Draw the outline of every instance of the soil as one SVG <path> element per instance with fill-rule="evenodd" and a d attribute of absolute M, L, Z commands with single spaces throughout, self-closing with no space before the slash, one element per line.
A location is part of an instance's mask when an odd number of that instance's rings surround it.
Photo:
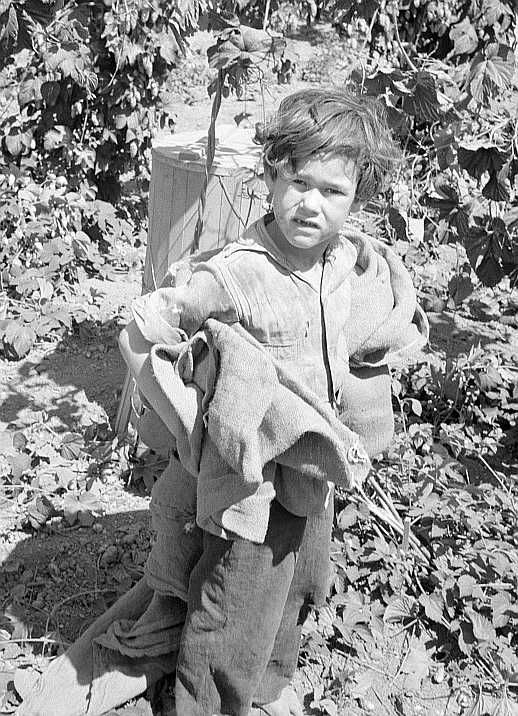
<path fill-rule="evenodd" d="M 6 616 L 0 626 L 15 625 L 15 639 L 0 654 L 0 697 L 15 668 L 24 662 L 39 666 L 58 647 L 72 641 L 123 592 L 141 576 L 150 537 L 147 493 L 143 484 L 124 481 L 115 468 L 103 483 L 99 495 L 104 513 L 87 526 L 68 526 L 59 520 L 52 520 L 39 531 L 20 529 L 12 503 L 0 497 L 0 559 L 4 566 L 0 580 L 0 601 Z M 116 345 L 116 333 L 128 318 L 130 302 L 140 293 L 140 275 L 136 272 L 129 275 L 119 274 L 114 281 L 91 280 L 91 286 L 102 292 L 105 320 L 102 327 L 89 329 L 59 345 L 44 345 L 19 362 L 0 361 L 0 430 L 53 419 L 72 431 L 86 406 L 97 405 L 105 411 L 113 425 L 126 370 Z M 465 352 L 478 343 L 497 344 L 500 350 L 518 351 L 518 331 L 514 328 L 505 329 L 496 322 L 481 322 L 442 311 L 430 314 L 432 326 L 431 348 L 437 350 L 454 341 L 456 348 Z M 219 122 L 232 124 L 235 114 L 250 113 L 251 125 L 277 104 L 281 96 L 303 85 L 300 80 L 287 87 L 272 84 L 263 99 L 256 90 L 241 101 L 230 99 L 223 101 Z M 189 104 L 178 104 L 176 131 L 207 128 L 211 104 L 204 85 L 192 89 Z M 448 714 L 447 691 L 441 689 L 423 695 L 415 714 Z M 307 63 L 314 50 L 308 41 L 298 40 L 291 45 L 301 63 Z M 141 716 L 151 713 L 150 704 L 142 699 L 122 711 Z M 443 256 L 425 270 L 446 274 L 451 258 Z M 40 650 L 31 648 L 28 637 L 40 641 L 43 634 L 56 644 L 45 643 L 43 658 L 35 656 Z M 210 39 L 201 32 L 193 42 L 194 51 L 201 57 Z M 375 713 L 394 712 L 381 704 L 372 708 Z M 300 689 L 305 685 L 299 674 Z"/>

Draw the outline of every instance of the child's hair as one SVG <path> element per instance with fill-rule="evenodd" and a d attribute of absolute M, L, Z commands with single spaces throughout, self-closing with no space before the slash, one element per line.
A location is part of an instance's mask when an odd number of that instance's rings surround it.
<path fill-rule="evenodd" d="M 358 180 L 355 199 L 366 202 L 380 192 L 399 161 L 400 151 L 394 141 L 387 123 L 384 107 L 378 100 L 365 96 L 358 96 L 344 90 L 314 88 L 296 92 L 282 100 L 277 112 L 261 131 L 265 169 L 275 178 L 279 172 L 288 173 L 295 171 L 297 162 L 317 154 L 337 153 L 353 160 L 357 168 Z"/>

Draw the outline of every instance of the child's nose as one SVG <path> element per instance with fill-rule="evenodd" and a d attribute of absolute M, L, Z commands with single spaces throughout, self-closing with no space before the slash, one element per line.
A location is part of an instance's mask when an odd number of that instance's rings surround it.
<path fill-rule="evenodd" d="M 319 209 L 320 193 L 316 187 L 305 192 L 302 198 L 302 202 L 303 206 L 307 211 L 318 212 Z"/>

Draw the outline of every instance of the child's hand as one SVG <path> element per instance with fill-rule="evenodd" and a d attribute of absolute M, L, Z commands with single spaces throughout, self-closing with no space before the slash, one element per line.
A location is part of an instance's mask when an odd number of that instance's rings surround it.
<path fill-rule="evenodd" d="M 304 716 L 302 708 L 293 687 L 290 685 L 285 687 L 276 701 L 271 703 L 253 707 L 250 712 L 250 716 Z"/>

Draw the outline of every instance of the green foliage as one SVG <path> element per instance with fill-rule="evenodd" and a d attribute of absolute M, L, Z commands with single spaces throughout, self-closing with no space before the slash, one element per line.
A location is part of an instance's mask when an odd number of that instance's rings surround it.
<path fill-rule="evenodd" d="M 396 372 L 392 386 L 400 424 L 396 442 L 362 492 L 339 496 L 333 540 L 333 592 L 328 604 L 305 623 L 301 671 L 312 681 L 311 708 L 330 714 L 377 711 L 376 693 L 382 678 L 386 696 L 397 713 L 420 713 L 413 702 L 401 703 L 401 694 L 417 696 L 429 678 L 437 686 L 447 679 L 459 708 L 476 713 L 517 713 L 509 695 L 518 683 L 518 595 L 516 485 L 506 472 L 505 459 L 511 462 L 518 410 L 517 365 L 502 352 L 475 348 L 464 354 L 435 353 L 417 367 Z M 30 1 L 0 4 L 0 40 L 9 50 L 0 73 L 0 121 L 3 135 L 0 163 L 0 261 L 1 265 L 0 332 L 5 357 L 25 356 L 35 341 L 100 319 L 96 296 L 81 289 L 85 279 L 137 261 L 145 213 L 141 202 L 149 176 L 150 143 L 154 130 L 172 124 L 170 88 L 187 97 L 186 87 L 166 80 L 197 18 L 199 3 L 165 7 L 157 1 L 48 5 L 43 16 Z M 474 302 L 475 273 L 487 287 L 518 278 L 517 174 L 518 150 L 511 5 L 495 0 L 478 0 L 468 6 L 436 0 L 400 4 L 371 0 L 354 3 L 337 0 L 329 9 L 347 40 L 321 51 L 320 60 L 305 68 L 303 80 L 326 81 L 326 66 L 368 94 L 384 97 L 390 122 L 405 146 L 405 162 L 390 189 L 394 206 L 387 216 L 387 229 L 400 246 L 430 254 L 442 242 L 461 244 L 463 252 L 440 305 L 455 310 L 467 304 L 484 319 L 506 317 L 497 295 Z M 112 441 L 106 416 L 91 409 L 64 433 L 49 421 L 0 435 L 0 484 L 19 512 L 16 526 L 38 530 L 57 517 L 69 525 L 91 526 L 100 507 L 93 488 L 113 470 L 131 468 L 123 449 Z M 222 98 L 264 78 L 264 61 L 271 61 L 280 81 L 289 80 L 295 64 L 284 51 L 284 41 L 231 20 L 219 19 L 208 62 L 217 75 L 204 74 L 213 98 L 212 131 Z M 134 476 L 150 479 L 149 465 L 134 463 Z M 247 12 L 263 22 L 264 7 L 247 3 Z M 397 643 L 396 658 L 388 665 L 382 659 Z M 209 131 L 208 162 L 215 137 Z"/>
<path fill-rule="evenodd" d="M 473 692 L 465 692 L 463 684 L 480 682 L 483 677 L 499 699 L 490 699 L 493 714 L 517 681 L 518 570 L 516 560 L 516 492 L 503 475 L 495 472 L 489 480 L 472 480 L 466 469 L 449 454 L 447 437 L 435 438 L 433 425 L 417 421 L 415 414 L 376 472 L 382 490 L 371 491 L 371 499 L 391 508 L 384 511 L 353 495 L 339 495 L 333 540 L 334 570 L 333 594 L 328 604 L 306 626 L 302 657 L 303 669 L 321 677 L 320 685 L 313 690 L 315 706 L 331 700 L 325 713 L 347 713 L 356 700 L 369 712 L 369 697 L 381 693 L 385 704 L 403 693 L 418 699 L 426 680 L 439 685 L 447 676 L 460 705 L 474 704 Z M 425 560 L 393 528 L 388 516 L 395 511 L 430 554 Z M 397 643 L 396 657 L 387 664 L 382 657 Z M 400 712 L 420 713 L 415 704 L 405 705 Z M 411 413 L 410 398 L 405 398 Z"/>
<path fill-rule="evenodd" d="M 138 258 L 135 250 L 144 239 L 145 198 L 149 177 L 152 135 L 160 128 L 172 125 L 171 98 L 167 91 L 168 76 L 185 44 L 185 37 L 193 31 L 202 5 L 196 0 L 178 5 L 157 1 L 127 1 L 55 4 L 42 5 L 28 0 L 0 5 L 0 43 L 3 57 L 0 66 L 0 125 L 2 138 L 0 160 L 0 225 L 3 233 L 0 251 L 1 289 L 9 302 L 9 315 L 1 318 L 0 335 L 7 357 L 23 357 L 37 338 L 61 332 L 83 319 L 96 318 L 78 286 L 86 275 L 107 275 L 109 265 L 131 266 Z"/>
<path fill-rule="evenodd" d="M 364 93 L 384 98 L 391 125 L 401 138 L 406 151 L 406 165 L 400 176 L 399 187 L 410 186 L 412 191 L 404 197 L 393 196 L 400 215 L 392 214 L 391 222 L 399 239 L 408 239 L 407 218 L 424 218 L 429 227 L 428 233 L 440 241 L 452 241 L 464 244 L 470 264 L 484 285 L 495 286 L 507 275 L 516 280 L 518 273 L 518 225 L 511 207 L 517 202 L 518 136 L 516 112 L 517 88 L 512 82 L 517 60 L 511 47 L 515 20 L 510 4 L 498 1 L 446 6 L 434 1 L 404 3 L 377 1 L 358 3 L 339 0 L 332 6 L 337 24 L 346 29 L 356 47 L 361 41 L 363 50 L 349 81 Z"/>

